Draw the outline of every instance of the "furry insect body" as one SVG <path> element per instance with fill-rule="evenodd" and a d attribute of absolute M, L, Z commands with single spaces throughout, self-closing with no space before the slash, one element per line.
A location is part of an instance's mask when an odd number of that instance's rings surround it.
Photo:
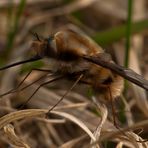
<path fill-rule="evenodd" d="M 27 60 L 22 61 L 11 64 L 4 67 L 0 68 L 0 70 L 4 70 L 8 68 L 29 62 L 31 62 L 42 59 L 46 59 L 50 63 L 52 71 L 62 75 L 73 76 L 72 80 L 77 78 L 78 74 L 83 74 L 83 77 L 81 81 L 90 85 L 102 96 L 109 96 L 111 91 L 113 98 L 119 96 L 122 90 L 123 86 L 123 81 L 122 77 L 126 79 L 143 88 L 148 91 L 148 80 L 144 79 L 143 77 L 132 70 L 116 64 L 111 60 L 110 55 L 104 52 L 104 50 L 84 34 L 79 32 L 79 33 L 74 31 L 70 29 L 65 29 L 65 30 L 58 32 L 52 37 L 42 40 L 41 40 L 36 33 L 37 40 L 32 42 L 32 47 L 35 52 L 35 56 Z M 107 97 L 105 98 L 111 98 Z"/>
<path fill-rule="evenodd" d="M 79 72 L 83 73 L 83 76 L 82 81 L 88 84 L 90 84 L 95 91 L 102 96 L 105 96 L 105 98 L 109 98 L 108 86 L 110 86 L 113 98 L 119 96 L 122 90 L 123 86 L 123 79 L 118 75 L 105 68 L 98 65 L 96 65 L 90 62 L 83 59 L 82 57 L 86 55 L 89 56 L 95 56 L 99 54 L 104 53 L 104 50 L 95 43 L 89 38 L 82 34 L 79 34 L 71 30 L 66 29 L 66 30 L 61 31 L 56 33 L 53 38 L 49 40 L 47 39 L 40 41 L 34 41 L 32 45 L 33 50 L 34 49 L 38 56 L 42 58 L 46 58 L 47 61 L 49 58 L 51 63 L 52 61 L 52 65 L 51 69 L 55 72 L 64 75 L 70 75 L 74 73 L 79 73 Z M 110 61 L 108 62 L 111 62 L 111 58 Z"/>

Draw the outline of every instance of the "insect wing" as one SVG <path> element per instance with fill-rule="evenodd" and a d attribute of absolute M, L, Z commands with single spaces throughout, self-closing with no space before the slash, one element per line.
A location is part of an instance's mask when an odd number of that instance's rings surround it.
<path fill-rule="evenodd" d="M 106 53 L 101 53 L 99 56 L 99 54 L 96 56 L 84 56 L 83 58 L 86 60 L 101 66 L 105 68 L 109 69 L 126 79 L 143 88 L 148 91 L 148 80 L 144 79 L 143 77 L 132 70 L 133 69 L 126 68 L 122 66 L 116 64 L 108 60 L 110 59 L 106 58 L 108 54 Z"/>

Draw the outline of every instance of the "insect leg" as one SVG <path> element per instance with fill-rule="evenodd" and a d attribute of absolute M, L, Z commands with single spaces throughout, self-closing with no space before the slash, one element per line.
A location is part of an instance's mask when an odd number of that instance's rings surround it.
<path fill-rule="evenodd" d="M 128 136 L 125 132 L 124 134 L 124 130 L 123 132 L 122 130 L 118 125 L 116 121 L 116 117 L 115 119 L 116 116 L 115 107 L 113 103 L 113 99 L 111 93 L 110 87 L 108 86 L 109 93 L 111 102 L 111 106 L 113 115 L 113 119 L 114 125 L 121 133 L 122 134 L 126 136 L 127 138 Z M 148 139 L 143 139 L 145 140 L 135 140 L 135 141 L 140 143 L 147 142 L 148 140 Z"/>
<path fill-rule="evenodd" d="M 119 129 L 119 127 L 116 121 L 116 115 L 115 106 L 114 105 L 112 96 L 110 86 L 108 86 L 109 94 L 109 98 L 110 96 L 109 101 L 110 99 L 112 113 L 114 126 L 118 129 Z"/>
<path fill-rule="evenodd" d="M 0 95 L 0 97 L 2 97 L 11 93 L 13 93 L 17 92 L 17 90 L 24 82 L 29 76 L 33 71 L 37 71 L 48 72 L 52 72 L 50 70 L 42 69 L 32 69 L 24 78 L 16 87 L 3 94 Z M 36 82 L 40 80 L 43 76 L 41 77 L 37 80 L 35 82 L 31 83 L 31 85 Z M 29 86 L 30 86 L 30 85 L 29 84 Z"/>
<path fill-rule="evenodd" d="M 111 105 L 112 113 L 113 117 L 113 121 L 114 125 L 121 133 L 122 134 L 127 137 L 129 136 L 123 131 L 122 130 L 118 125 L 116 121 L 116 116 L 115 107 L 113 103 L 113 100 L 111 92 L 110 86 L 108 86 L 109 94 Z M 136 142 L 138 142 L 137 140 Z"/>
<path fill-rule="evenodd" d="M 48 75 L 50 74 L 46 74 L 42 76 L 36 80 L 29 84 L 25 86 L 19 90 L 18 91 L 21 91 L 27 88 L 37 82 L 47 77 L 48 76 L 53 76 L 55 74 Z M 17 91 L 17 90 L 15 91 L 16 93 Z"/>
<path fill-rule="evenodd" d="M 15 89 L 15 90 L 19 88 L 29 76 L 33 71 L 37 71 L 48 72 L 52 72 L 50 70 L 42 69 L 32 69 L 24 78 L 18 85 Z"/>
<path fill-rule="evenodd" d="M 43 83 L 40 85 L 39 86 L 33 93 L 23 104 L 24 105 L 21 105 L 20 109 L 22 109 L 31 99 L 36 93 L 40 88 L 50 83 L 60 79 L 64 77 L 62 76 L 58 76 L 60 77 L 53 78 L 53 79 Z"/>
<path fill-rule="evenodd" d="M 112 113 L 114 126 L 118 129 L 121 133 L 122 134 L 127 137 L 128 137 L 128 135 L 124 133 L 120 127 L 118 125 L 116 121 L 116 117 L 115 106 L 114 105 L 112 96 L 110 86 L 108 86 L 109 94 L 109 98 L 110 96 L 109 101 L 110 99 Z"/>
<path fill-rule="evenodd" d="M 47 116 L 50 112 L 51 111 L 64 99 L 72 89 L 76 86 L 83 76 L 83 74 L 81 74 L 73 84 L 64 94 L 57 103 L 50 108 L 47 113 Z"/>

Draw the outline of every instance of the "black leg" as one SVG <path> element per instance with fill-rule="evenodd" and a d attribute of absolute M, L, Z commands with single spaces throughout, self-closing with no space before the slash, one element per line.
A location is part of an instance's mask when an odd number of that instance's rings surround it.
<path fill-rule="evenodd" d="M 22 109 L 31 99 L 36 93 L 40 88 L 50 83 L 60 79 L 64 77 L 62 76 L 58 76 L 60 77 L 54 78 L 53 79 L 43 83 L 40 85 L 39 86 L 33 93 L 23 104 L 24 105 L 21 105 L 20 109 Z"/>
<path fill-rule="evenodd" d="M 0 97 L 2 97 L 11 93 L 17 92 L 17 90 L 24 82 L 29 76 L 33 71 L 39 71 L 46 72 L 50 72 L 51 74 L 51 71 L 50 70 L 42 69 L 32 69 L 24 78 L 16 87 L 3 94 L 0 95 Z M 33 84 L 41 79 L 40 77 L 39 79 L 32 83 L 30 84 Z M 43 76 L 42 75 L 42 77 L 43 77 Z M 29 84 L 29 86 L 30 86 L 30 85 Z M 21 90 L 22 90 L 22 89 L 21 88 Z M 18 89 L 18 91 L 19 91 L 19 90 Z"/>
<path fill-rule="evenodd" d="M 118 125 L 116 121 L 116 116 L 115 107 L 113 102 L 113 98 L 111 92 L 110 86 L 108 86 L 109 93 L 109 97 L 111 98 L 109 98 L 111 105 L 112 113 L 114 126 L 121 132 L 121 134 L 127 137 L 129 136 L 123 131 L 122 130 Z"/>
<path fill-rule="evenodd" d="M 65 93 L 60 99 L 57 103 L 48 110 L 47 115 L 47 117 L 51 110 L 52 111 L 65 97 L 66 96 L 67 96 L 70 91 L 76 86 L 83 76 L 83 74 L 81 74 L 74 83 Z"/>

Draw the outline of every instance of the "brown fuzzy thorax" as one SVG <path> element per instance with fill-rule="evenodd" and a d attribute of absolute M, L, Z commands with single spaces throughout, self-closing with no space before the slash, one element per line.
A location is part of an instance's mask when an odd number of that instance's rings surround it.
<path fill-rule="evenodd" d="M 81 71 L 84 75 L 82 79 L 82 81 L 86 82 L 92 86 L 95 90 L 101 94 L 104 94 L 105 98 L 109 98 L 109 90 L 108 86 L 109 86 L 112 93 L 112 97 L 114 98 L 120 95 L 122 90 L 123 84 L 123 79 L 119 76 L 115 74 L 114 74 L 109 70 L 81 59 L 82 55 L 88 55 L 92 56 L 104 52 L 104 51 L 91 40 L 82 35 L 80 35 L 70 30 L 65 30 L 67 31 L 62 31 L 57 33 L 54 38 L 56 43 L 56 46 L 58 54 L 58 59 L 55 67 L 57 67 L 57 71 L 64 73 L 72 73 Z"/>

